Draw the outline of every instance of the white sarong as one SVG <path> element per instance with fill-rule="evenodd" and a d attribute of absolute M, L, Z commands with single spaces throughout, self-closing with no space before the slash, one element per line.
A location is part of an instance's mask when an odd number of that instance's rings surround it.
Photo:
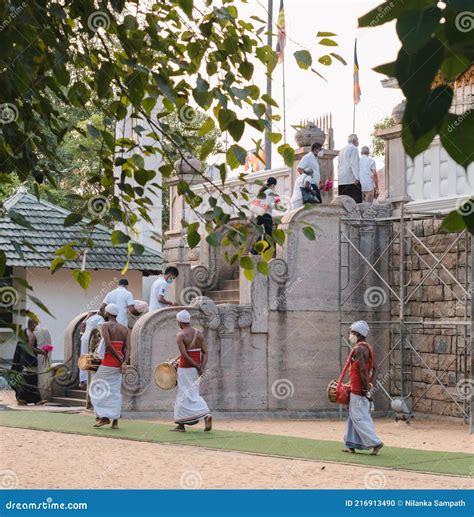
<path fill-rule="evenodd" d="M 361 396 L 350 393 L 349 414 L 347 422 L 346 432 L 344 438 L 346 447 L 357 449 L 369 449 L 379 445 L 381 441 L 375 432 L 374 424 L 370 412 L 371 402 L 365 396 Z"/>
<path fill-rule="evenodd" d="M 200 379 L 196 368 L 178 368 L 177 372 L 178 376 L 178 391 L 174 407 L 174 422 L 184 424 L 199 420 L 211 414 L 206 403 L 199 393 L 199 389 Z"/>
<path fill-rule="evenodd" d="M 101 418 L 118 419 L 121 414 L 122 397 L 121 392 L 121 384 L 122 378 L 120 368 L 100 365 L 90 385 L 89 391 L 90 397 L 96 416 Z"/>

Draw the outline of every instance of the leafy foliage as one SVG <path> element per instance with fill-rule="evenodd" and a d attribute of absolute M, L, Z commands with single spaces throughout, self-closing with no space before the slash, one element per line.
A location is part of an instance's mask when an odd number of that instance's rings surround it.
<path fill-rule="evenodd" d="M 436 134 L 440 135 L 442 145 L 456 162 L 466 168 L 473 160 L 472 150 L 474 143 L 474 117 L 472 113 L 461 119 L 449 113 L 453 94 L 451 82 L 471 65 L 474 59 L 474 46 L 471 32 L 465 29 L 466 20 L 472 25 L 472 13 L 468 12 L 473 3 L 462 0 L 448 0 L 444 3 L 440 3 L 435 0 L 394 0 L 380 5 L 359 19 L 359 27 L 378 26 L 396 19 L 396 30 L 402 45 L 395 62 L 389 63 L 376 68 L 377 71 L 396 78 L 407 100 L 406 110 L 404 114 L 402 138 L 405 149 L 408 155 L 413 158 L 427 149 Z M 439 84 L 433 89 L 435 81 Z"/>
<path fill-rule="evenodd" d="M 380 157 L 385 155 L 385 142 L 383 139 L 372 134 L 372 140 L 371 144 L 372 150 L 372 155 L 375 156 L 380 156 Z M 382 120 L 374 124 L 374 129 L 373 127 L 374 132 L 380 129 L 384 129 L 392 127 L 396 124 L 391 116 L 387 116 Z"/>
<path fill-rule="evenodd" d="M 220 170 L 221 181 L 225 182 L 228 168 L 235 169 L 244 163 L 247 152 L 239 143 L 247 127 L 260 132 L 271 131 L 270 122 L 266 120 L 266 105 L 278 106 L 275 100 L 260 91 L 253 79 L 256 66 L 264 67 L 270 75 L 277 64 L 277 54 L 264 42 L 265 22 L 256 17 L 246 20 L 240 19 L 236 0 L 225 0 L 218 6 L 210 0 L 198 3 L 191 0 L 165 0 L 153 3 L 118 0 L 71 0 L 67 2 L 13 0 L 0 3 L 0 16 L 4 20 L 0 53 L 0 101 L 3 125 L 0 137 L 0 179 L 4 182 L 31 182 L 38 196 L 45 182 L 54 187 L 59 170 L 57 151 L 74 130 L 91 142 L 87 149 L 98 165 L 80 174 L 74 169 L 71 176 L 80 176 L 79 195 L 67 224 L 82 224 L 90 227 L 104 219 L 103 212 L 96 213 L 89 224 L 91 197 L 101 195 L 107 202 L 107 215 L 113 223 L 122 223 L 125 232 L 114 232 L 113 239 L 122 242 L 130 238 L 140 218 L 150 223 L 151 195 L 161 188 L 161 180 L 156 170 L 146 169 L 144 156 L 158 156 L 162 161 L 159 171 L 164 179 L 173 173 L 172 163 L 177 156 L 186 161 L 197 151 L 201 161 L 205 161 L 218 145 L 216 131 L 225 134 L 230 143 Z M 177 187 L 188 205 L 197 215 L 210 243 L 217 246 L 224 236 L 236 252 L 228 258 L 235 261 L 244 253 L 247 236 L 243 229 L 248 215 L 240 208 L 241 200 L 248 201 L 245 186 L 233 197 L 220 194 L 219 205 L 200 211 L 203 200 L 194 194 L 184 176 Z M 193 129 L 198 135 L 190 135 L 172 120 L 187 118 L 196 110 L 204 113 Z M 69 106 L 96 115 L 83 125 L 68 116 L 62 106 Z M 316 73 L 310 51 L 303 50 L 296 60 Z M 291 165 L 295 154 L 289 145 L 281 145 L 278 149 L 286 164 Z M 331 49 L 338 46 L 331 33 L 318 34 L 321 45 Z M 193 227 L 187 237 L 194 245 L 198 229 Z M 86 286 L 86 276 L 76 272 L 75 278 Z M 240 220 L 229 228 L 231 213 Z M 344 62 L 342 57 L 331 53 L 335 59 Z M 80 245 L 93 245 L 89 239 Z"/>

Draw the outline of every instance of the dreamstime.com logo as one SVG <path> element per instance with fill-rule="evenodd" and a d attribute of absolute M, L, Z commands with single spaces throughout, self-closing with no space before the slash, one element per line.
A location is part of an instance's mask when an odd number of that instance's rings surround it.
<path fill-rule="evenodd" d="M 378 13 L 377 14 L 373 20 L 371 20 L 370 25 L 372 27 L 379 25 L 380 23 L 385 17 L 392 9 L 395 5 L 393 1 L 392 1 L 387 5 L 382 5 L 377 8 Z"/>
<path fill-rule="evenodd" d="M 463 122 L 465 118 L 469 116 L 472 111 L 471 109 L 467 110 L 456 118 L 452 123 L 447 126 L 447 131 L 450 133 L 459 126 Z"/>
<path fill-rule="evenodd" d="M 295 389 L 293 384 L 290 380 L 286 379 L 278 379 L 273 383 L 271 388 L 271 392 L 274 397 L 279 400 L 283 400 L 292 397 L 294 393 Z"/>
<path fill-rule="evenodd" d="M 88 27 L 91 31 L 96 32 L 100 29 L 106 30 L 110 25 L 110 18 L 108 14 L 102 11 L 95 11 L 89 15 L 87 22 Z"/>
<path fill-rule="evenodd" d="M 455 23 L 456 28 L 461 32 L 469 32 L 474 29 L 474 12 L 470 11 L 463 11 L 456 16 Z"/>
<path fill-rule="evenodd" d="M 18 119 L 19 113 L 18 108 L 14 104 L 10 103 L 2 103 L 0 106 L 0 124 L 8 124 L 14 122 Z"/>
<path fill-rule="evenodd" d="M 5 503 L 5 509 L 8 510 L 87 510 L 89 505 L 85 502 L 54 502 L 52 498 L 48 497 L 46 501 L 38 502 L 19 502 L 9 501 Z"/>
<path fill-rule="evenodd" d="M 21 6 L 16 7 L 12 7 L 9 15 L 0 25 L 0 32 L 4 30 L 16 17 L 20 15 L 23 10 L 27 7 L 27 3 L 26 2 L 22 2 Z"/>

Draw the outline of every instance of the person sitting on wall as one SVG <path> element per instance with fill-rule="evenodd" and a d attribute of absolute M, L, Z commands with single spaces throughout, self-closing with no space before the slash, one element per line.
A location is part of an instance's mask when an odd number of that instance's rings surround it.
<path fill-rule="evenodd" d="M 319 167 L 318 156 L 321 151 L 322 147 L 321 143 L 316 142 L 311 145 L 311 151 L 305 154 L 298 165 L 297 170 L 301 175 L 302 171 L 311 176 L 311 188 L 320 204 L 322 202 L 320 193 L 321 183 L 320 169 Z"/>

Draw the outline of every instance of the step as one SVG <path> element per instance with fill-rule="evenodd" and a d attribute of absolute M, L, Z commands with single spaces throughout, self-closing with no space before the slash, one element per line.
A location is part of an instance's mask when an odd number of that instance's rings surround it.
<path fill-rule="evenodd" d="M 215 302 L 218 303 L 239 303 L 240 295 L 239 290 L 218 290 L 214 291 L 209 291 L 205 294 Z"/>
<path fill-rule="evenodd" d="M 80 399 L 86 401 L 87 397 L 87 395 L 86 391 L 78 389 L 70 389 L 66 391 L 66 393 L 65 397 L 70 398 Z"/>
<path fill-rule="evenodd" d="M 57 404 L 64 407 L 85 407 L 86 405 L 86 401 L 82 399 L 73 398 L 67 397 L 54 397 L 50 400 L 53 404 Z"/>
<path fill-rule="evenodd" d="M 225 280 L 220 282 L 220 290 L 239 290 L 239 283 L 240 283 L 239 279 L 235 279 L 231 280 Z"/>

